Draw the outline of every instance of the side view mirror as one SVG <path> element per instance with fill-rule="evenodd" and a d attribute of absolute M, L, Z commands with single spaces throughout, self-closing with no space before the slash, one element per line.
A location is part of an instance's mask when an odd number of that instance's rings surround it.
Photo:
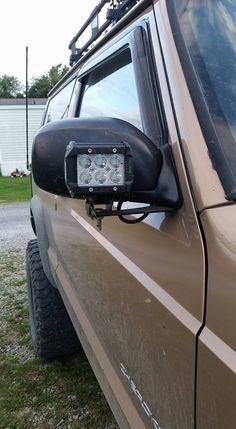
<path fill-rule="evenodd" d="M 139 130 L 132 125 L 120 119 L 106 118 L 74 118 L 50 123 L 41 128 L 35 137 L 32 152 L 32 172 L 36 185 L 42 189 L 54 194 L 86 200 L 87 213 L 92 217 L 101 218 L 105 216 L 117 215 L 121 217 L 125 214 L 143 213 L 146 217 L 150 212 L 177 210 L 181 204 L 181 198 L 176 178 L 175 169 L 170 148 L 168 144 L 158 148 Z M 149 204 L 150 207 L 122 210 L 123 201 L 128 201 Z M 112 209 L 113 202 L 118 202 L 117 209 Z M 108 206 L 104 208 L 95 208 L 98 204 Z"/>

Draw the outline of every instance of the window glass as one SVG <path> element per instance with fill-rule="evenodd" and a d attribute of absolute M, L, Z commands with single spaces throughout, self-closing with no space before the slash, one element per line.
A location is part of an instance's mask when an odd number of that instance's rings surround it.
<path fill-rule="evenodd" d="M 93 117 L 95 116 L 110 117 L 122 119 L 132 124 L 143 131 L 140 111 L 133 67 L 131 60 L 130 51 L 127 49 L 100 66 L 90 73 L 85 82 L 84 91 L 80 113 L 80 117 Z"/>
<path fill-rule="evenodd" d="M 45 122 L 46 123 L 66 118 L 67 116 L 73 89 L 75 83 L 75 79 L 74 79 L 65 87 L 53 97 L 49 103 L 46 115 Z"/>
<path fill-rule="evenodd" d="M 235 171 L 236 167 L 236 1 L 232 0 L 176 0 L 180 28 L 189 51 L 193 65 L 195 69 L 213 125 L 217 133 L 220 140 L 222 150 L 231 167 L 231 171 Z"/>

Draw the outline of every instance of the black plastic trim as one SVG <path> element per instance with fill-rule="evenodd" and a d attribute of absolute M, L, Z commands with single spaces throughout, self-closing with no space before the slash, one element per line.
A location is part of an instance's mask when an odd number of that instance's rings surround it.
<path fill-rule="evenodd" d="M 45 224 L 43 208 L 42 203 L 40 199 L 37 195 L 33 195 L 35 196 L 31 200 L 30 208 L 31 218 L 31 222 L 33 230 L 38 240 L 39 250 L 44 272 L 50 283 L 55 287 L 57 287 L 54 278 L 51 268 L 48 255 L 49 242 Z"/>

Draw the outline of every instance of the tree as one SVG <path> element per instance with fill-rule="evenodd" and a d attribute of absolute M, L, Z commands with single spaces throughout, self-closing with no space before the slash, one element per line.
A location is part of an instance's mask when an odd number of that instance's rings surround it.
<path fill-rule="evenodd" d="M 55 66 L 52 66 L 48 73 L 44 74 L 39 77 L 33 78 L 29 88 L 29 97 L 32 98 L 46 98 L 48 94 L 48 93 L 54 86 L 64 75 L 69 69 L 69 67 L 65 66 L 66 65 L 62 66 L 62 64 L 59 64 Z"/>
<path fill-rule="evenodd" d="M 10 75 L 5 74 L 1 76 L 0 77 L 0 98 L 20 98 L 24 96 L 23 91 L 23 87 L 19 80 L 15 77 Z"/>

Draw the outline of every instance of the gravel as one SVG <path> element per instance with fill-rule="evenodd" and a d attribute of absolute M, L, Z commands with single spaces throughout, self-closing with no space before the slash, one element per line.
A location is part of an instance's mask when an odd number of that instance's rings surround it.
<path fill-rule="evenodd" d="M 29 203 L 18 203 L 14 204 L 0 204 L 0 250 L 13 248 L 21 250 L 26 248 L 27 243 L 30 239 L 35 238 L 31 225 L 30 220 L 30 207 Z"/>
<path fill-rule="evenodd" d="M 16 314 L 15 306 L 10 304 L 15 302 L 17 298 L 17 304 L 27 309 L 27 303 L 25 277 L 25 252 L 27 244 L 30 239 L 34 238 L 34 234 L 30 222 L 30 212 L 29 203 L 18 203 L 16 204 L 1 204 L 0 207 L 0 299 L 1 321 L 1 335 L 6 334 L 5 327 L 5 320 L 10 317 L 14 318 Z M 24 345 L 18 343 L 18 338 L 13 331 L 10 343 L 0 348 L 0 352 L 9 355 L 17 356 L 22 362 L 27 360 L 33 356 L 33 352 Z"/>

